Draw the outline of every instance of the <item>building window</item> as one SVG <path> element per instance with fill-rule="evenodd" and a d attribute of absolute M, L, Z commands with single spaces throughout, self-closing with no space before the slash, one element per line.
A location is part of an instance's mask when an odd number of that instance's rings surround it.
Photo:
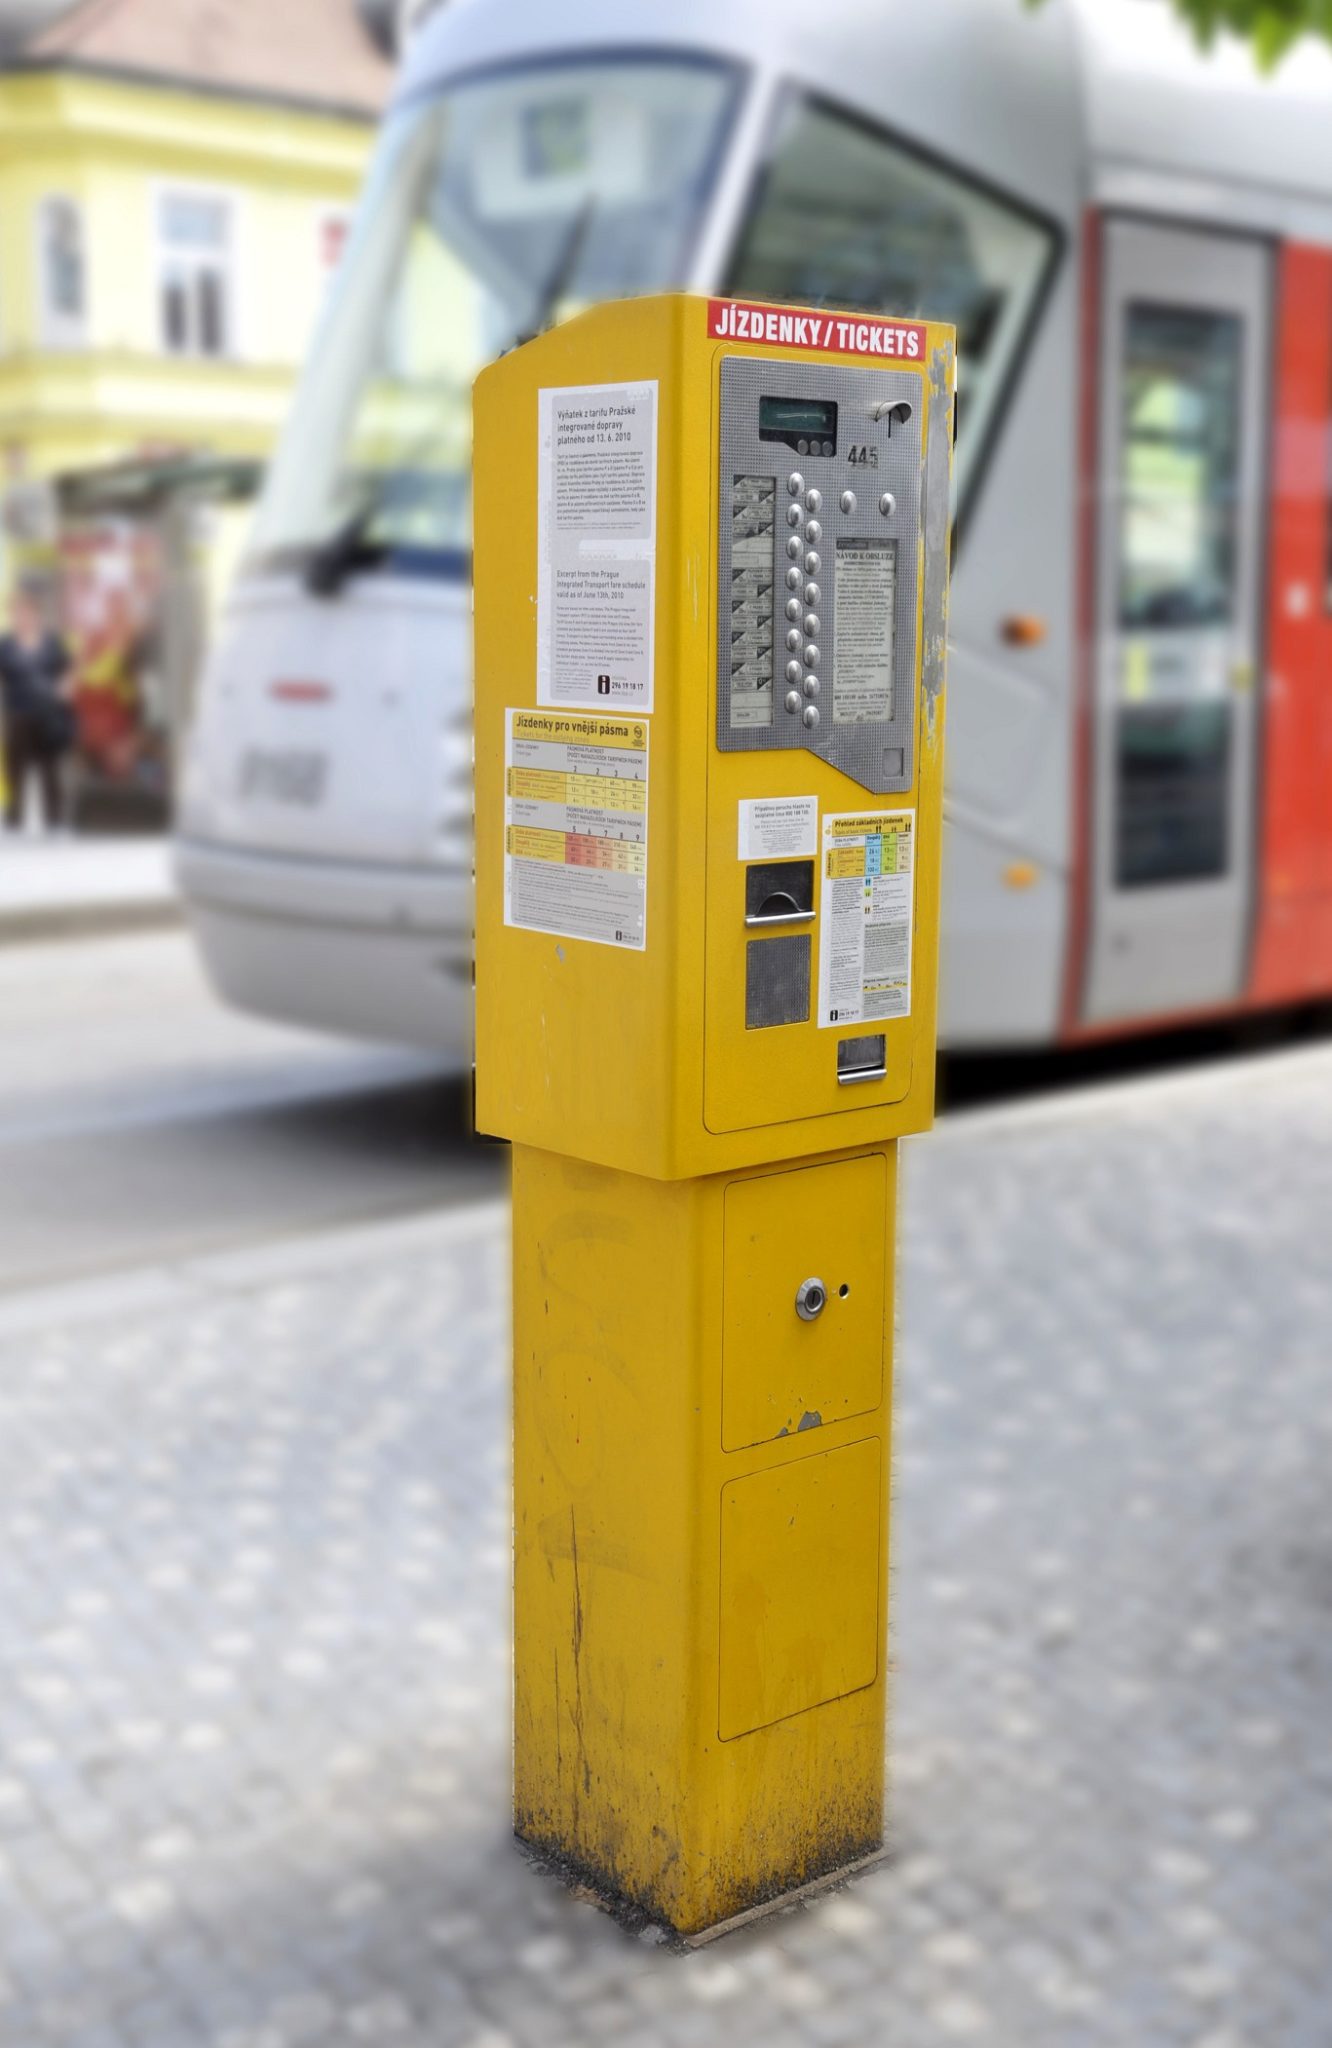
<path fill-rule="evenodd" d="M 38 218 L 39 301 L 41 310 L 41 340 L 45 346 L 60 347 L 78 346 L 84 341 L 86 313 L 86 279 L 82 212 L 77 203 L 68 197 L 51 195 L 39 202 Z"/>
<path fill-rule="evenodd" d="M 159 277 L 159 316 L 162 348 L 170 354 L 221 358 L 231 352 L 233 340 L 233 224 L 231 203 L 225 196 L 180 188 L 161 193 L 158 208 Z"/>

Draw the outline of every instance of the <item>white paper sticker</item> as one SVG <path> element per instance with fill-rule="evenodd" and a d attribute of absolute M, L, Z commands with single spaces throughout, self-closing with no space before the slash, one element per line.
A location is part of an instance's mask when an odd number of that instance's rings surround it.
<path fill-rule="evenodd" d="M 506 734 L 504 910 L 505 925 L 639 951 L 646 945 L 648 730 L 646 720 L 509 709 Z"/>
<path fill-rule="evenodd" d="M 563 387 L 539 391 L 537 703 L 651 711 L 653 703 L 657 438 L 657 383 L 649 382 Z"/>
<path fill-rule="evenodd" d="M 837 723 L 861 723 L 892 720 L 894 705 L 893 673 L 897 585 L 897 540 L 844 538 L 837 541 L 835 555 L 835 636 L 833 686 L 833 717 Z"/>
<path fill-rule="evenodd" d="M 903 1017 L 910 1014 L 915 815 L 913 811 L 823 817 L 821 862 L 822 886 L 820 919 L 819 1024 L 823 1029 Z"/>
<path fill-rule="evenodd" d="M 817 835 L 818 801 L 816 796 L 744 800 L 739 801 L 738 858 L 742 860 L 777 859 L 816 855 L 818 848 Z"/>

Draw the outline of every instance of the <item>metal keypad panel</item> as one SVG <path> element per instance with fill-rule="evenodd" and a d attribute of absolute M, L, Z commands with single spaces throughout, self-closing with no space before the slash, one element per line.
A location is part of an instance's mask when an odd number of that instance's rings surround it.
<path fill-rule="evenodd" d="M 907 790 L 912 783 L 917 673 L 916 630 L 923 386 L 916 374 L 893 370 L 732 357 L 722 361 L 717 739 L 723 751 L 803 748 L 816 753 L 876 794 Z M 762 397 L 836 402 L 836 443 L 816 436 L 792 448 L 759 434 L 759 401 Z"/>

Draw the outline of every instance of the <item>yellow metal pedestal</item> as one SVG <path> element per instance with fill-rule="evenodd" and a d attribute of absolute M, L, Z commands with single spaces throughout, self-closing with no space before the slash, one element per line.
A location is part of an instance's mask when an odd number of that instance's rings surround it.
<path fill-rule="evenodd" d="M 514 1147 L 515 1825 L 520 1838 L 580 1869 L 600 1888 L 690 1935 L 871 1854 L 882 1842 L 895 1142 L 760 1170 L 677 1181 L 651 1180 L 520 1145 Z M 827 1306 L 808 1322 L 792 1312 L 798 1288 L 818 1278 Z"/>

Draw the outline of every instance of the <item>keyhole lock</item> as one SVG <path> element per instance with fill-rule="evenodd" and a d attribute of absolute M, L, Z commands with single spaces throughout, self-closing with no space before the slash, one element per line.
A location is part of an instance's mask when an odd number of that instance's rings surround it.
<path fill-rule="evenodd" d="M 801 1319 L 810 1322 L 816 1320 L 826 1305 L 827 1291 L 823 1282 L 817 1278 L 808 1278 L 799 1285 L 795 1300 L 796 1312 Z"/>

